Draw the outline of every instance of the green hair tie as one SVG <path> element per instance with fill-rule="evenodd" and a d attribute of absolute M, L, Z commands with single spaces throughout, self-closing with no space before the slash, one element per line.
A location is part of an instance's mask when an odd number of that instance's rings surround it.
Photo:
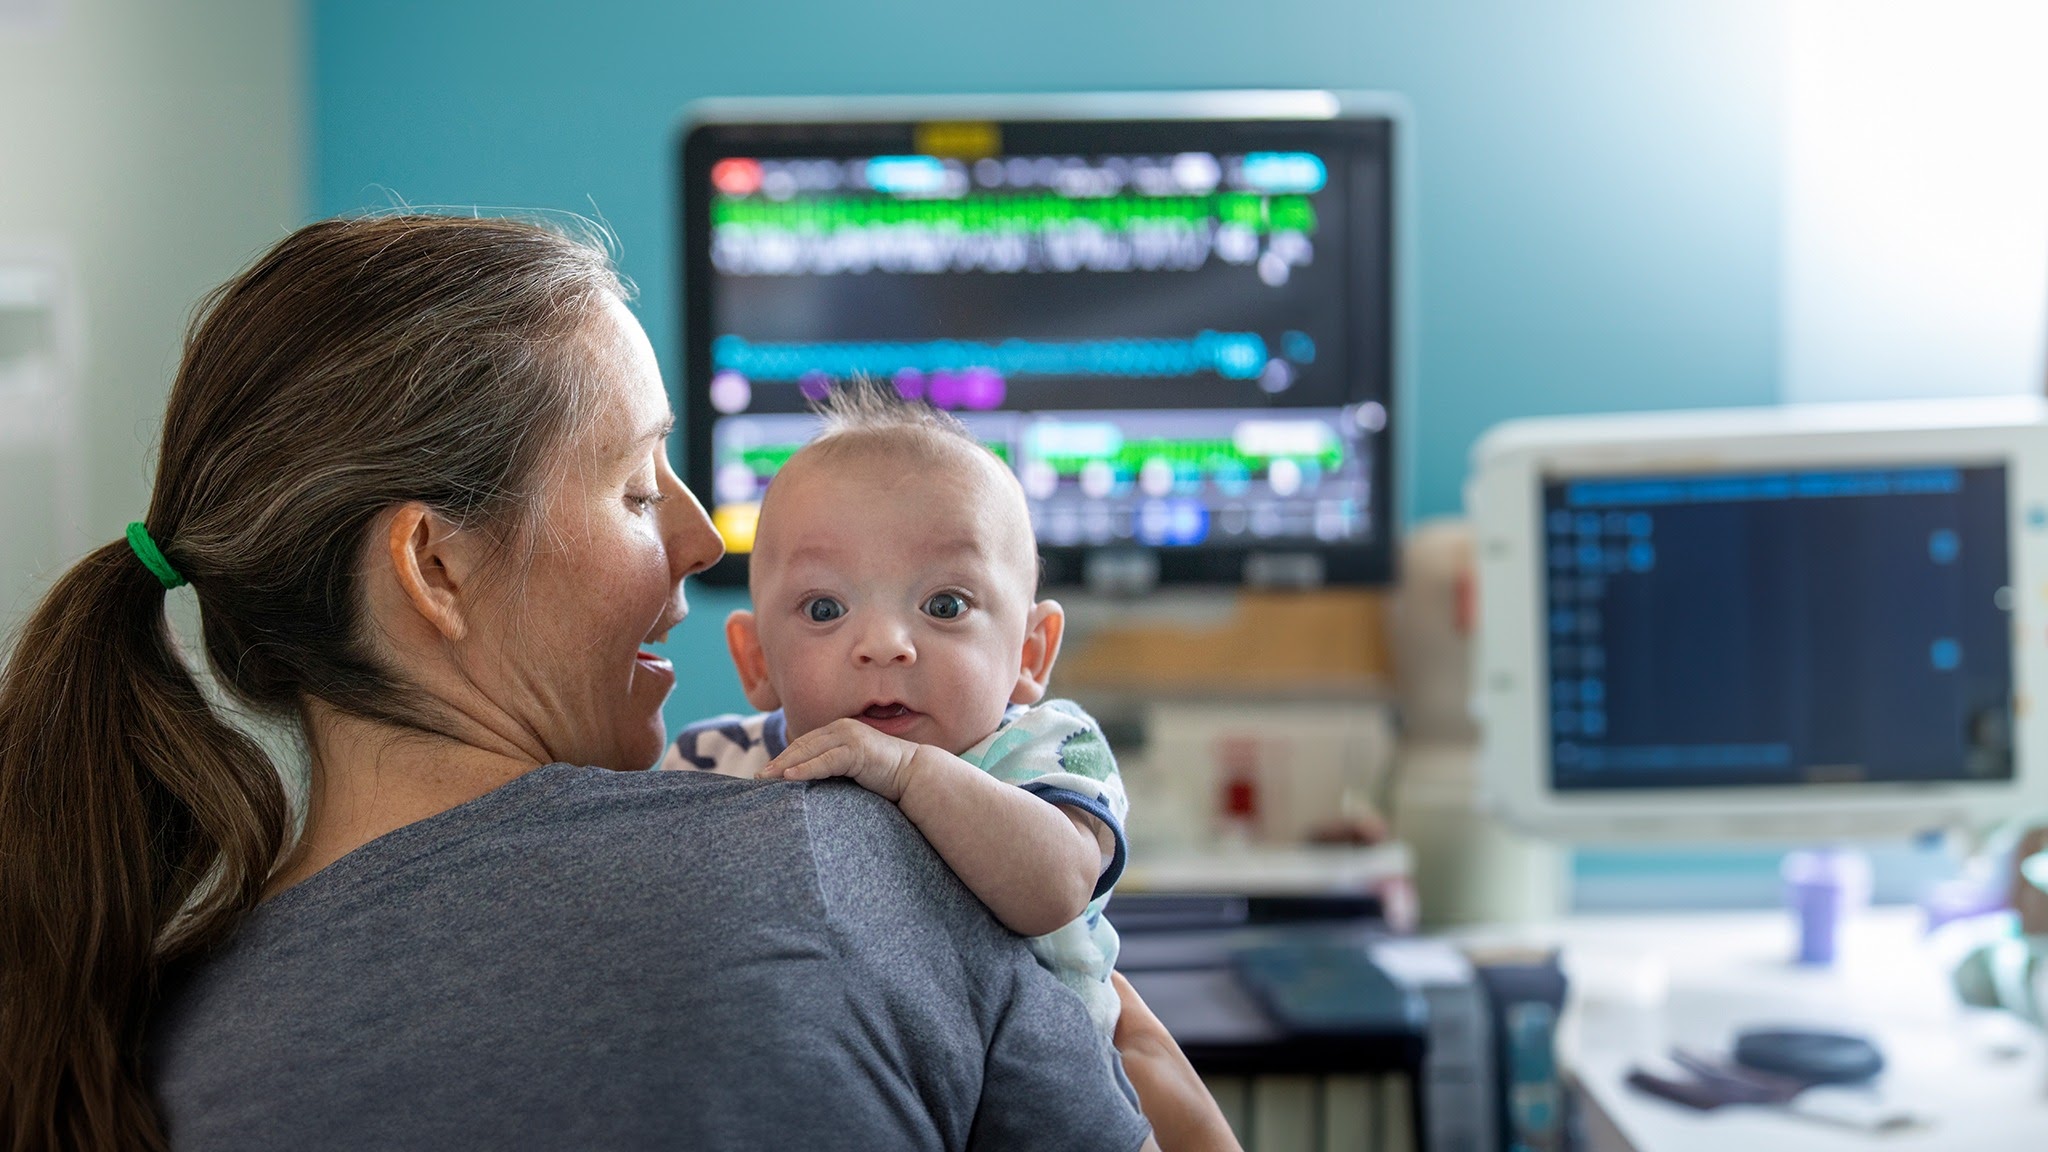
<path fill-rule="evenodd" d="M 166 590 L 174 589 L 189 582 L 168 561 L 149 534 L 142 521 L 128 523 L 126 530 L 126 538 L 131 548 L 147 569 L 156 576 Z"/>

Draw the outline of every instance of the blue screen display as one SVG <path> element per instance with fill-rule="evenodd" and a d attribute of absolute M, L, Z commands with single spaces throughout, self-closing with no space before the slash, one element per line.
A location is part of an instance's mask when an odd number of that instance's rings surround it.
<path fill-rule="evenodd" d="M 1552 787 L 1572 791 L 2012 778 L 2013 665 L 2006 470 L 2001 466 L 1912 467 L 1558 479 L 1544 484 L 1544 567 Z"/>

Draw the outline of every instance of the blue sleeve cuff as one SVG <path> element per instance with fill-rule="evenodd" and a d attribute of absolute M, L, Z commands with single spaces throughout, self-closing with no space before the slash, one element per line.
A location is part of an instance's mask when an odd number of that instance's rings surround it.
<path fill-rule="evenodd" d="M 1113 841 L 1112 858 L 1100 875 L 1090 897 L 1091 901 L 1111 891 L 1127 864 L 1127 845 L 1124 831 L 1119 821 L 1099 798 L 1054 785 L 1027 782 L 1018 786 L 1049 803 L 1078 809 L 1098 818 L 1111 833 Z"/>
<path fill-rule="evenodd" d="M 696 770 L 713 771 L 717 768 L 716 756 L 703 752 L 700 741 L 703 736 L 716 732 L 743 748 L 748 739 L 737 717 L 723 716 L 691 724 L 683 728 L 672 743 L 683 760 Z"/>

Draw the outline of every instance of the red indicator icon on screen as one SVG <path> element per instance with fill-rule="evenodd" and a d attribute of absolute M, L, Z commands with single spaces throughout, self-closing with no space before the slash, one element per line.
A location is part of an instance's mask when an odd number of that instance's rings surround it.
<path fill-rule="evenodd" d="M 759 161 L 745 158 L 727 158 L 714 163 L 711 172 L 711 182 L 720 193 L 735 196 L 749 195 L 759 190 L 762 182 L 762 170 Z"/>

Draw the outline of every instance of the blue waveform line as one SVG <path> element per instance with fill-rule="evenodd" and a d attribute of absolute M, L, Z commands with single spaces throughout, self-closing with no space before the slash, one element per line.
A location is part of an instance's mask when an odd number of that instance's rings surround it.
<path fill-rule="evenodd" d="M 1555 758 L 1573 767 L 1588 770 L 1666 770 L 1670 769 L 1781 768 L 1791 764 L 1791 748 L 1784 743 L 1614 746 L 1590 746 L 1566 742 L 1557 747 Z"/>
<path fill-rule="evenodd" d="M 1258 334 L 1202 331 L 1190 338 L 1138 339 L 1050 342 L 1013 338 L 996 343 L 950 340 L 918 342 L 754 343 L 735 335 L 721 336 L 712 343 L 715 368 L 737 372 L 756 381 L 796 381 L 813 372 L 842 379 L 860 375 L 884 378 L 904 369 L 927 372 L 991 369 L 1006 376 L 1108 376 L 1132 378 L 1191 376 L 1208 370 L 1228 379 L 1255 379 L 1268 362 L 1267 346 Z"/>
<path fill-rule="evenodd" d="M 1572 508 L 1585 508 L 1760 501 L 1894 495 L 1941 495 L 1961 491 L 1962 471 L 1951 468 L 1914 469 L 1611 480 L 1573 482 L 1566 487 L 1566 503 Z"/>

